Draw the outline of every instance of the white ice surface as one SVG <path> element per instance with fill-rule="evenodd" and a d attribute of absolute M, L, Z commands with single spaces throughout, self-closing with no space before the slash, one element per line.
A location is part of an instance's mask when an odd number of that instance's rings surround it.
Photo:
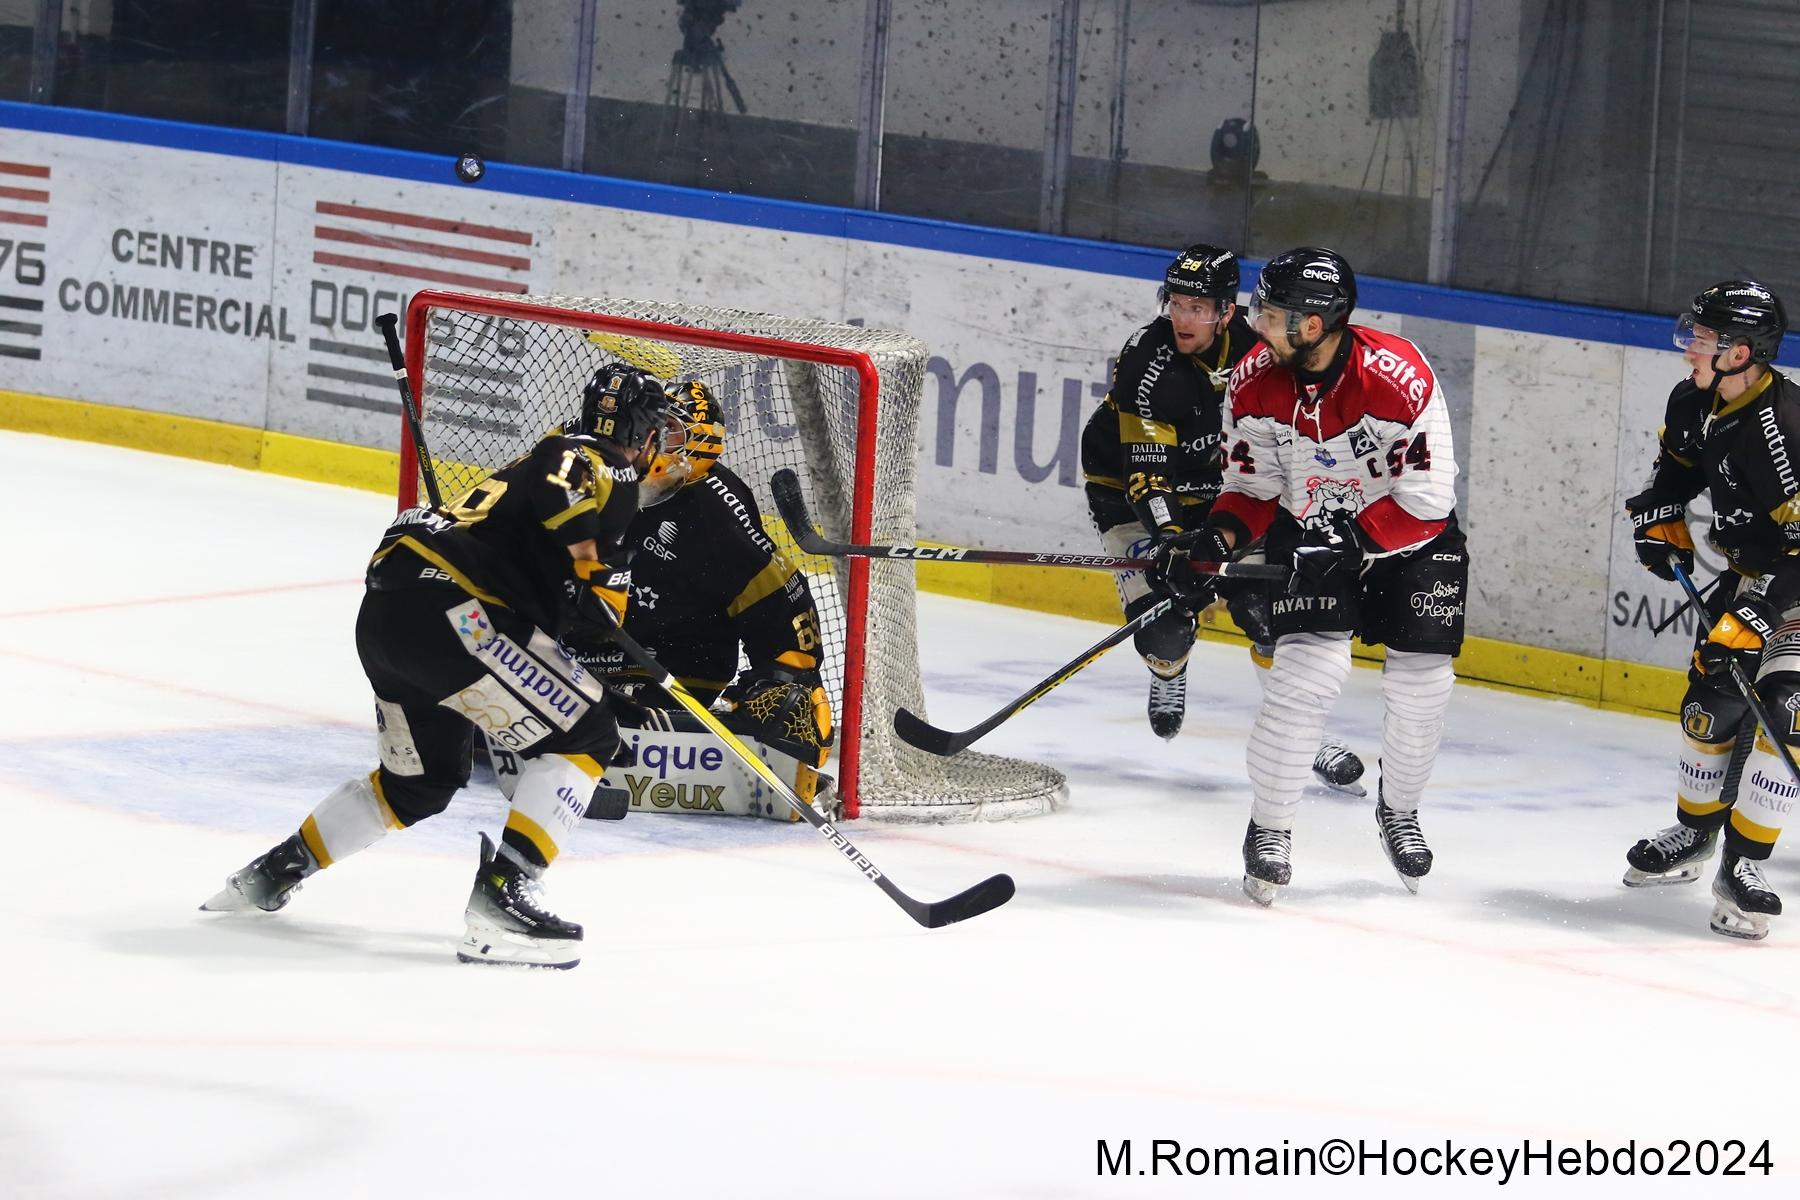
<path fill-rule="evenodd" d="M 1438 862 L 1417 898 L 1406 895 L 1379 853 L 1368 802 L 1312 793 L 1297 831 L 1295 882 L 1268 912 L 1241 897 L 1239 847 L 1249 805 L 1241 755 L 1256 688 L 1243 650 L 1205 643 L 1196 650 L 1187 730 L 1166 746 L 1144 724 L 1144 671 L 1127 648 L 1100 662 L 990 737 L 982 747 L 1047 758 L 1070 774 L 1072 803 L 1043 819 L 920 830 L 851 825 L 851 837 L 905 890 L 937 898 L 1003 869 L 1019 882 L 1012 904 L 962 926 L 919 930 L 804 825 L 645 815 L 588 827 L 549 877 L 551 900 L 589 929 L 583 965 L 569 973 L 463 968 L 452 959 L 477 839 L 502 813 L 497 794 L 472 789 L 446 813 L 318 876 L 284 913 L 249 920 L 194 911 L 229 872 L 286 834 L 332 785 L 373 765 L 370 705 L 350 640 L 362 562 L 392 509 L 382 497 L 122 450 L 0 432 L 9 511 L 0 531 L 0 809 L 6 832 L 0 984 L 0 1196 L 956 1196 L 1492 1194 L 1498 1180 L 1096 1178 L 1096 1139 L 1172 1140 L 1185 1147 L 1316 1145 L 1333 1136 L 1516 1149 L 1520 1140 L 1773 1139 L 1774 1177 L 1687 1183 L 1707 1195 L 1778 1189 L 1800 1151 L 1800 927 L 1791 916 L 1755 946 L 1711 935 L 1705 885 L 1630 892 L 1619 885 L 1626 845 L 1670 820 L 1674 724 L 1461 686 L 1424 816 Z M 953 728 L 971 724 L 1099 635 L 1094 624 L 925 596 L 919 603 L 930 717 Z M 1332 725 L 1372 762 L 1378 749 L 1378 674 L 1359 669 Z M 1544 1182 L 1542 1169 L 1498 1193 L 1642 1191 L 1643 1179 Z M 1769 874 L 1792 902 L 1800 893 L 1792 846 L 1782 846 Z"/>

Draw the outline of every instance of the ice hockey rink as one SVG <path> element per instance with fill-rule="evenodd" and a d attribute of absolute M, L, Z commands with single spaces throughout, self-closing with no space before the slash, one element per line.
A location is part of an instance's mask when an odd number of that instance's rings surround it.
<path fill-rule="evenodd" d="M 1321 1147 L 1334 1138 L 1422 1150 L 1770 1140 L 1774 1173 L 1702 1183 L 1709 1196 L 1782 1190 L 1800 1150 L 1800 919 L 1790 915 L 1759 945 L 1710 934 L 1706 884 L 1629 892 L 1619 884 L 1626 845 L 1669 821 L 1674 724 L 1462 684 L 1423 819 L 1438 863 L 1414 898 L 1382 859 L 1368 801 L 1310 792 L 1295 840 L 1295 883 L 1265 912 L 1239 891 L 1248 799 L 1241 751 L 1257 690 L 1241 647 L 1197 647 L 1186 731 L 1164 745 L 1145 726 L 1143 668 L 1127 648 L 1103 660 L 992 735 L 981 748 L 1047 759 L 1070 775 L 1068 807 L 1045 818 L 922 829 L 853 823 L 850 836 L 903 889 L 936 899 L 1002 870 L 1018 880 L 1013 903 L 958 927 L 922 931 L 803 824 L 644 815 L 586 826 L 547 880 L 553 906 L 589 929 L 582 966 L 570 973 L 474 968 L 453 959 L 480 828 L 498 828 L 499 793 L 474 787 L 446 813 L 316 877 L 283 913 L 249 918 L 196 912 L 227 873 L 287 834 L 325 791 L 374 764 L 369 698 L 350 640 L 362 564 L 393 508 L 383 496 L 108 447 L 0 432 L 0 459 L 15 505 L 2 533 L 0 790 L 7 836 L 5 986 L 0 988 L 0 1197 L 417 1196 L 1004 1196 L 1493 1193 L 1501 1176 L 1238 1179 L 1147 1172 L 1155 1138 L 1189 1149 Z M 921 640 L 930 717 L 954 728 L 972 724 L 1100 635 L 1099 625 L 922 595 Z M 1331 726 L 1373 763 L 1378 748 L 1378 674 L 1359 669 Z M 1501 1191 L 1639 1192 L 1642 1178 L 1546 1178 L 1542 1163 Z M 1781 847 L 1769 877 L 1792 904 L 1800 895 L 1794 845 Z M 1099 1140 L 1134 1145 L 1131 1175 L 1099 1174 Z"/>

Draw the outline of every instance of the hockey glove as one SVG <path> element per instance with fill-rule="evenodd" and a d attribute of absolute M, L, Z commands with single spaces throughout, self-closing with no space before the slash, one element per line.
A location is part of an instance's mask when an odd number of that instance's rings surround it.
<path fill-rule="evenodd" d="M 1230 557 L 1230 547 L 1221 531 L 1211 528 L 1178 533 L 1157 543 L 1153 550 L 1147 580 L 1153 592 L 1176 603 L 1185 609 L 1197 611 L 1211 601 L 1214 591 L 1214 577 L 1195 573 L 1194 564 L 1224 562 Z"/>
<path fill-rule="evenodd" d="M 574 578 L 564 581 L 566 612 L 563 637 L 577 648 L 610 642 L 613 632 L 623 626 L 632 575 L 629 568 L 616 570 L 599 561 L 578 559 L 573 561 Z"/>
<path fill-rule="evenodd" d="M 1345 519 L 1307 530 L 1293 552 L 1293 573 L 1288 582 L 1288 591 L 1294 595 L 1321 595 L 1356 577 L 1363 566 L 1365 552 L 1355 519 Z"/>
<path fill-rule="evenodd" d="M 720 695 L 735 717 L 734 726 L 810 766 L 823 767 L 834 739 L 833 714 L 818 673 L 774 664 L 754 669 Z"/>
<path fill-rule="evenodd" d="M 1627 499 L 1625 506 L 1633 525 L 1635 549 L 1641 563 L 1655 575 L 1671 582 L 1675 579 L 1668 562 L 1669 554 L 1675 554 L 1684 572 L 1691 574 L 1695 563 L 1694 544 L 1685 521 L 1685 504 L 1658 498 L 1652 490 Z"/>
<path fill-rule="evenodd" d="M 1771 635 L 1779 617 L 1772 605 L 1764 597 L 1750 595 L 1740 597 L 1718 620 L 1693 655 L 1694 668 L 1704 677 L 1729 673 L 1729 662 L 1735 659 L 1748 677 L 1753 674 L 1765 643 Z"/>

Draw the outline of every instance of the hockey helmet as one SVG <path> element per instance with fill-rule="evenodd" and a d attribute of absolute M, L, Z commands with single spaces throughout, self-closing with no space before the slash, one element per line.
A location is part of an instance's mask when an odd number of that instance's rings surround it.
<path fill-rule="evenodd" d="M 695 377 L 667 385 L 664 389 L 672 407 L 674 421 L 681 427 L 680 444 L 666 445 L 654 453 L 640 488 L 641 503 L 646 507 L 666 499 L 681 487 L 705 477 L 723 452 L 726 429 L 717 399 L 708 385 Z"/>
<path fill-rule="evenodd" d="M 673 402 L 665 395 L 661 381 L 646 370 L 612 362 L 596 370 L 583 389 L 581 418 L 576 432 L 612 442 L 628 449 L 641 449 L 654 431 L 671 424 L 674 412 Z"/>
<path fill-rule="evenodd" d="M 1357 289 L 1354 273 L 1343 256 L 1327 248 L 1309 246 L 1297 248 L 1271 258 L 1262 270 L 1252 300 L 1252 307 L 1272 306 L 1289 312 L 1289 334 L 1297 334 L 1299 319 L 1314 313 L 1322 318 L 1327 332 L 1343 327 L 1356 305 Z"/>
<path fill-rule="evenodd" d="M 1727 353 L 1732 346 L 1741 343 L 1750 346 L 1750 363 L 1767 363 L 1776 356 L 1787 327 L 1784 306 L 1771 290 L 1755 282 L 1747 280 L 1728 280 L 1710 287 L 1695 296 L 1688 310 L 1679 317 L 1674 337 L 1675 346 L 1684 350 L 1694 341 L 1697 327 L 1709 330 L 1717 335 L 1717 356 Z"/>
<path fill-rule="evenodd" d="M 1166 304 L 1172 294 L 1214 299 L 1222 311 L 1225 305 L 1235 303 L 1239 286 L 1239 266 L 1234 252 L 1205 243 L 1198 243 L 1185 248 L 1167 267 L 1163 283 L 1158 293 L 1158 304 Z"/>

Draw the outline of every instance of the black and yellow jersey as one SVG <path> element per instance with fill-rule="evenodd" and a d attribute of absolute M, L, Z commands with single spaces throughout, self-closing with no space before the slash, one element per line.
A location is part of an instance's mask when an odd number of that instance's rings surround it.
<path fill-rule="evenodd" d="M 1221 489 L 1222 400 L 1233 368 L 1259 341 L 1239 310 L 1205 351 L 1191 355 L 1179 353 L 1170 321 L 1163 315 L 1135 332 L 1121 350 L 1114 367 L 1109 393 L 1084 428 L 1081 450 L 1084 478 L 1090 486 L 1122 491 L 1149 533 L 1167 527 L 1196 528 Z"/>
<path fill-rule="evenodd" d="M 612 570 L 625 570 L 632 556 L 624 536 L 638 507 L 638 473 L 611 442 L 552 433 L 524 456 L 509 463 L 435 511 L 422 508 L 405 511 L 387 531 L 369 565 L 366 583 L 376 591 L 425 586 L 455 586 L 478 598 L 509 608 L 547 632 L 559 633 L 568 582 L 575 579 L 569 547 L 594 540 L 600 562 Z"/>
<path fill-rule="evenodd" d="M 1684 504 L 1704 490 L 1709 491 L 1714 516 L 1706 537 L 1742 574 L 1759 575 L 1777 571 L 1793 580 L 1782 580 L 1785 596 L 1800 601 L 1800 391 L 1778 371 L 1770 370 L 1747 391 L 1731 401 L 1722 401 L 1715 390 L 1700 388 L 1688 379 L 1674 387 L 1667 404 L 1649 491 L 1659 499 Z"/>
<path fill-rule="evenodd" d="M 632 597 L 625 628 L 656 655 L 660 663 L 702 696 L 724 688 L 737 672 L 740 645 L 751 667 L 782 665 L 797 671 L 817 670 L 820 653 L 818 612 L 805 577 L 766 536 L 752 490 L 729 469 L 719 464 L 660 504 L 641 510 L 631 524 L 628 541 L 634 554 Z"/>

